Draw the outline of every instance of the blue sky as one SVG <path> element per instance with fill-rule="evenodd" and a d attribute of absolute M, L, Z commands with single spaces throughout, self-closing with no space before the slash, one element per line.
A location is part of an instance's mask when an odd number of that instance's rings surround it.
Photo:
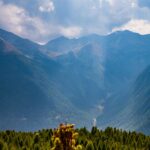
<path fill-rule="evenodd" d="M 63 35 L 70 38 L 83 36 L 89 34 L 93 33 L 100 34 L 108 34 L 115 31 L 120 30 L 129 30 L 143 34 L 150 34 L 150 0 L 0 0 L 0 28 L 13 32 L 23 37 L 28 38 L 34 41 L 43 43 L 57 36 Z"/>

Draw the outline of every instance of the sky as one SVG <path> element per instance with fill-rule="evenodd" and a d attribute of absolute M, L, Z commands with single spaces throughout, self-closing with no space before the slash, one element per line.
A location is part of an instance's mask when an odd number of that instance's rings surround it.
<path fill-rule="evenodd" d="M 0 0 L 0 28 L 7 30 L 23 37 L 39 43 L 44 43 L 55 37 L 60 36 L 65 36 L 69 38 L 77 38 L 86 35 L 95 33 L 102 35 L 106 35 L 119 30 L 128 30 L 142 34 L 150 34 L 150 0 Z"/>

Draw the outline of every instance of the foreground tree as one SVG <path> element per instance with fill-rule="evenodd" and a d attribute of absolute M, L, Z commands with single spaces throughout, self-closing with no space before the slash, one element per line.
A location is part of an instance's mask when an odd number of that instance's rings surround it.
<path fill-rule="evenodd" d="M 54 148 L 53 146 L 52 150 L 82 150 L 82 146 L 81 145 L 77 145 L 76 142 L 76 138 L 78 137 L 78 133 L 75 131 L 74 126 L 73 124 L 60 124 L 60 126 L 58 127 L 59 128 L 54 130 L 53 138 Z"/>

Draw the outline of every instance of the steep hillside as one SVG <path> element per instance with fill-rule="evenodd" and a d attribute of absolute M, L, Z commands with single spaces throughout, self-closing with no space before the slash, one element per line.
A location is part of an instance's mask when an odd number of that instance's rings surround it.
<path fill-rule="evenodd" d="M 132 126 L 132 128 L 137 130 L 140 131 L 147 133 L 145 134 L 150 134 L 150 127 L 149 129 L 150 121 L 150 67 L 148 67 L 139 75 L 134 85 L 134 89 L 130 100 L 131 106 L 128 106 L 130 107 L 125 109 L 129 110 L 130 108 L 130 111 L 126 114 L 129 116 L 128 121 L 130 125 L 129 127 Z"/>
<path fill-rule="evenodd" d="M 123 105 L 122 110 L 118 111 L 116 111 L 116 105 L 120 105 L 120 103 L 109 103 L 107 107 L 110 105 L 114 111 L 107 112 L 98 118 L 98 124 L 102 127 L 110 125 L 111 126 L 119 127 L 124 129 L 133 130 L 139 131 L 149 135 L 150 133 L 150 127 L 149 129 L 150 121 L 150 67 L 147 67 L 137 78 L 135 81 L 128 90 L 126 88 L 125 90 L 127 91 L 125 96 L 120 97 L 125 101 L 126 101 L 125 105 Z M 107 120 L 106 120 L 105 117 L 111 118 Z"/>
<path fill-rule="evenodd" d="M 134 102 L 133 106 L 136 116 L 137 114 L 136 121 L 138 125 L 139 123 L 140 121 L 140 125 L 138 126 L 138 130 L 140 130 L 146 133 L 150 133 L 150 127 L 149 129 L 150 121 L 150 67 L 148 67 L 137 79 L 135 86 L 134 97 Z"/>

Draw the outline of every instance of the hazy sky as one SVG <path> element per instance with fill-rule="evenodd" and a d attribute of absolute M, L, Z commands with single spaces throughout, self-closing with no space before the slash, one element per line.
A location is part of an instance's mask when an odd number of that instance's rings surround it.
<path fill-rule="evenodd" d="M 150 34 L 150 0 L 0 0 L 0 28 L 13 32 L 23 37 L 28 38 L 34 41 L 41 42 L 45 42 L 52 38 L 57 36 L 62 35 L 72 38 L 73 37 L 79 37 L 88 34 L 92 33 L 103 34 L 107 34 L 117 30 L 123 30 L 127 29 L 142 34 Z"/>

